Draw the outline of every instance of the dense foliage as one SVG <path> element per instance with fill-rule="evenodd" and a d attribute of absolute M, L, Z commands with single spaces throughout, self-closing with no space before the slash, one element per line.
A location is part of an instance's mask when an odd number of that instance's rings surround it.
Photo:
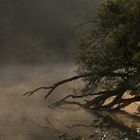
<path fill-rule="evenodd" d="M 140 0 L 103 0 L 97 10 L 96 14 L 92 20 L 88 23 L 89 29 L 82 37 L 79 44 L 78 49 L 78 64 L 80 65 L 79 72 L 80 74 L 91 73 L 91 75 L 85 79 L 87 81 L 86 92 L 84 93 L 90 92 L 92 93 L 98 90 L 99 88 L 103 90 L 119 90 L 118 94 L 120 94 L 118 101 L 120 100 L 124 92 L 129 90 L 131 94 L 135 95 L 135 96 L 139 96 L 140 91 L 140 82 L 139 84 L 140 76 L 140 7 Z M 140 99 L 139 97 L 136 98 L 136 101 Z"/>

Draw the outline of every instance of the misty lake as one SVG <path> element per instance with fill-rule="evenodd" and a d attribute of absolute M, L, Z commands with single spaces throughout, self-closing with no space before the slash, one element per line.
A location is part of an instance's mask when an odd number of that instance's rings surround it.
<path fill-rule="evenodd" d="M 74 137 L 81 136 L 87 138 L 94 132 L 94 128 L 91 127 L 92 122 L 96 119 L 96 116 L 92 113 L 86 111 L 82 109 L 72 108 L 66 110 L 62 108 L 63 109 L 56 109 L 52 110 L 47 107 L 50 103 L 54 102 L 62 97 L 67 94 L 71 93 L 71 89 L 79 84 L 80 86 L 80 81 L 77 81 L 77 84 L 66 84 L 69 86 L 62 86 L 56 90 L 52 96 L 47 100 L 43 98 L 47 91 L 41 91 L 30 97 L 23 96 L 24 93 L 37 87 L 41 86 L 45 86 L 56 82 L 65 78 L 69 77 L 73 74 L 75 70 L 75 66 L 72 64 L 62 64 L 52 65 L 47 65 L 38 65 L 34 66 L 22 65 L 1 65 L 0 70 L 1 77 L 0 80 L 0 112 L 0 140 L 57 140 L 61 133 L 65 133 L 69 135 Z M 116 119 L 119 123 L 123 123 L 125 125 L 130 125 L 127 127 L 135 127 L 140 128 L 140 120 L 120 112 L 113 115 L 114 119 Z M 133 110 L 133 114 L 136 110 L 136 106 L 132 105 L 132 106 L 126 109 L 129 110 Z M 107 140 L 112 139 L 109 135 Z"/>

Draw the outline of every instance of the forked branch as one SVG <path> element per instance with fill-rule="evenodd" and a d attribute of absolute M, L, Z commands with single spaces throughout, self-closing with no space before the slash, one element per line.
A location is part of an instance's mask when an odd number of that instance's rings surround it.
<path fill-rule="evenodd" d="M 71 98 L 74 99 L 84 98 L 90 96 L 98 96 L 95 98 L 94 99 L 92 102 L 92 105 L 94 101 L 94 103 L 98 101 L 95 99 L 101 98 L 103 96 L 103 97 L 108 96 L 106 97 L 115 95 L 113 90 L 111 91 L 105 91 L 94 93 L 85 94 L 79 95 L 75 95 L 71 94 L 66 96 L 62 99 L 61 100 L 54 103 L 49 106 L 50 107 L 54 107 L 52 108 L 56 107 L 61 104 L 61 103 L 66 101 L 66 100 Z M 85 101 L 87 102 L 86 105 L 86 107 L 89 103 L 90 102 L 92 101 Z M 101 100 L 103 99 L 99 99 Z"/>
<path fill-rule="evenodd" d="M 44 98 L 48 98 L 49 95 L 58 87 L 66 83 L 71 82 L 75 80 L 82 79 L 80 78 L 85 78 L 93 75 L 93 73 L 84 73 L 86 74 L 70 77 L 72 78 L 65 79 L 54 84 L 55 85 L 50 86 L 46 86 L 40 87 L 34 90 L 28 92 L 22 95 L 25 96 L 27 95 L 30 96 L 37 92 L 41 90 L 49 90 L 47 94 Z M 109 74 L 104 74 L 100 77 L 108 76 L 115 77 L 119 77 L 123 78 L 129 75 L 118 73 L 111 73 Z"/>
<path fill-rule="evenodd" d="M 72 81 L 77 80 L 81 78 L 84 78 L 89 76 L 92 74 L 86 74 L 84 75 L 74 76 L 70 78 L 62 80 L 63 81 L 58 82 L 51 86 L 41 87 L 38 88 L 34 90 L 28 92 L 23 95 L 24 96 L 28 95 L 29 96 L 30 96 L 37 92 L 41 90 L 49 90 L 46 96 L 45 97 L 45 98 L 49 98 L 47 97 L 58 87 L 64 84 Z"/>
<path fill-rule="evenodd" d="M 121 83 L 122 85 L 115 89 L 110 90 L 100 91 L 96 93 L 86 93 L 78 95 L 74 94 L 71 94 L 66 96 L 59 101 L 56 102 L 50 105 L 49 107 L 53 108 L 59 106 L 63 105 L 64 104 L 75 104 L 82 107 L 87 108 L 105 108 L 112 109 L 114 105 L 118 104 L 118 103 L 122 98 L 123 95 L 127 89 L 123 84 L 126 82 L 124 81 Z M 71 77 L 58 82 L 51 86 L 41 87 L 38 88 L 34 90 L 28 92 L 24 94 L 24 96 L 26 95 L 30 96 L 37 92 L 41 90 L 49 90 L 44 98 L 48 98 L 55 89 L 64 84 L 76 80 L 84 78 L 87 78 L 93 75 L 93 73 L 84 73 L 86 74 Z M 103 74 L 99 77 L 98 78 L 102 79 L 104 77 L 119 77 L 126 80 L 126 77 L 129 76 L 125 73 L 117 73 L 113 72 L 113 73 L 106 74 L 106 73 Z M 92 96 L 92 98 L 88 101 L 85 99 L 84 101 L 87 103 L 83 103 L 83 104 L 77 101 L 67 100 L 70 99 L 80 99 L 88 96 Z M 115 97 L 115 99 L 110 103 L 104 106 L 104 103 L 106 103 L 106 100 L 112 97 Z"/>

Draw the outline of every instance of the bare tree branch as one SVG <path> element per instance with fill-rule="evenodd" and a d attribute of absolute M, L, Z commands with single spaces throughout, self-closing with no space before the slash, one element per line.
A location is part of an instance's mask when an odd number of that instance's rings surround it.
<path fill-rule="evenodd" d="M 120 109 L 124 108 L 132 103 L 134 103 L 140 101 L 140 96 L 137 96 L 132 98 L 126 99 L 122 99 L 117 103 L 119 104 L 121 105 L 119 105 L 114 109 Z"/>
<path fill-rule="evenodd" d="M 44 89 L 45 90 L 49 90 L 49 91 L 45 97 L 46 98 L 58 87 L 64 84 L 72 81 L 77 80 L 81 78 L 87 77 L 91 75 L 92 74 L 86 74 L 84 75 L 74 76 L 70 78 L 66 79 L 63 80 L 59 82 L 54 84 L 54 85 L 46 87 L 40 87 L 34 90 L 28 92 L 23 95 L 23 96 L 27 95 L 30 96 L 39 91 L 40 90 Z"/>
<path fill-rule="evenodd" d="M 85 105 L 77 101 L 62 101 L 64 102 L 60 102 L 58 103 L 53 105 L 52 107 L 52 105 L 48 106 L 52 108 L 52 109 L 63 105 L 74 105 L 78 106 L 82 108 L 86 108 L 83 106 Z"/>
<path fill-rule="evenodd" d="M 72 78 L 65 79 L 59 82 L 58 82 L 51 86 L 45 86 L 47 87 L 43 86 L 45 87 L 40 87 L 34 90 L 28 92 L 22 95 L 25 96 L 27 95 L 30 96 L 37 92 L 41 90 L 49 90 L 46 96 L 45 97 L 45 98 L 49 98 L 47 97 L 58 87 L 66 83 L 71 82 L 75 80 L 77 80 L 83 78 L 88 77 L 94 74 L 90 73 L 87 73 L 85 74 L 76 76 L 70 77 Z M 108 74 L 102 74 L 102 77 L 106 76 L 117 77 L 122 77 L 120 78 L 124 77 L 127 77 L 128 75 L 127 74 L 117 73 L 112 73 Z"/>
<path fill-rule="evenodd" d="M 40 87 L 34 90 L 28 92 L 22 95 L 24 96 L 28 95 L 29 96 L 33 95 L 35 92 L 39 92 L 37 91 L 44 89 L 42 90 L 52 89 L 53 87 L 54 86 L 50 86 L 46 87 Z"/>
<path fill-rule="evenodd" d="M 63 102 L 68 99 L 71 98 L 76 99 L 85 97 L 90 96 L 97 96 L 107 94 L 111 94 L 109 93 L 114 91 L 103 91 L 101 92 L 89 94 L 78 95 L 74 95 L 72 94 L 65 97 L 59 101 L 56 102 L 50 105 L 49 107 L 57 106 L 58 105 L 62 103 L 60 102 Z M 87 100 L 86 102 L 88 102 Z"/>

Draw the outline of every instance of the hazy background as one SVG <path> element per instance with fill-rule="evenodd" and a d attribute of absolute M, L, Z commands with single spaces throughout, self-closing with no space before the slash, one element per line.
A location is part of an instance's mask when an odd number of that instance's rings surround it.
<path fill-rule="evenodd" d="M 93 9 L 97 5 L 99 0 L 0 0 L 0 140 L 57 140 L 59 132 L 71 132 L 72 134 L 77 133 L 76 135 L 86 135 L 91 132 L 86 128 L 77 128 L 72 131 L 65 127 L 63 123 L 67 123 L 72 126 L 72 122 L 76 122 L 88 124 L 94 117 L 82 110 L 73 111 L 57 110 L 53 111 L 47 108 L 47 105 L 55 101 L 58 97 L 60 98 L 66 94 L 71 93 L 70 88 L 76 86 L 76 84 L 64 86 L 55 91 L 55 96 L 50 97 L 46 102 L 43 98 L 47 91 L 40 92 L 29 98 L 21 96 L 24 93 L 39 86 L 46 86 L 64 78 L 70 77 L 74 72 L 76 66 L 73 64 L 74 44 L 76 37 L 74 34 L 75 27 L 80 23 L 87 20 L 93 13 Z"/>
<path fill-rule="evenodd" d="M 0 71 L 1 76 L 0 85 L 0 140 L 58 140 L 59 133 L 66 133 L 72 136 L 77 136 L 82 135 L 87 138 L 92 132 L 91 128 L 87 129 L 87 127 L 76 127 L 72 129 L 68 128 L 75 124 L 80 124 L 87 125 L 91 124 L 93 119 L 94 119 L 92 115 L 83 110 L 79 108 L 72 110 L 57 109 L 51 110 L 46 106 L 65 96 L 71 93 L 70 87 L 71 88 L 75 87 L 77 84 L 73 83 L 72 85 L 68 84 L 60 87 L 54 93 L 48 100 L 45 100 L 44 97 L 47 91 L 41 91 L 30 97 L 23 96 L 24 93 L 35 88 L 39 86 L 43 86 L 51 84 L 61 79 L 68 77 L 72 75 L 75 68 L 71 65 L 59 64 L 49 66 L 51 65 L 43 66 L 45 65 L 35 66 L 29 66 L 24 67 L 24 65 L 11 65 L 3 66 Z"/>
<path fill-rule="evenodd" d="M 73 40 L 77 37 L 74 37 L 74 29 L 78 24 L 87 20 L 93 13 L 94 8 L 99 2 L 99 0 L 0 0 L 0 64 L 11 63 L 17 63 L 36 64 L 45 63 L 49 61 L 57 61 L 62 62 L 71 61 L 73 52 L 74 51 L 73 46 Z"/>

